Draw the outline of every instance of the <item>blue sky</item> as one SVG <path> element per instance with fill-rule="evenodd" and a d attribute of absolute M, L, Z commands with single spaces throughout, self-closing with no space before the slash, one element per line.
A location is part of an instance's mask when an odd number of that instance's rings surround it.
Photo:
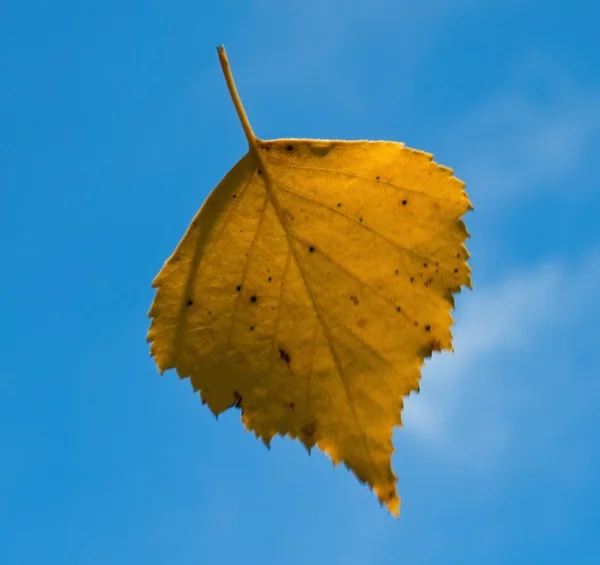
<path fill-rule="evenodd" d="M 0 345 L 3 375 L 0 391 L 0 564 L 15 564 L 347 564 L 590 564 L 600 562 L 600 493 L 598 316 L 600 312 L 600 43 L 597 33 L 600 7 L 591 1 L 309 0 L 298 2 L 253 1 L 18 1 L 0 5 L 0 167 L 2 275 Z M 309 458 L 300 444 L 276 438 L 269 452 L 242 428 L 237 411 L 216 419 L 172 372 L 160 378 L 148 354 L 146 314 L 154 293 L 149 285 L 210 190 L 246 150 L 246 142 L 225 88 L 214 47 L 226 45 L 240 93 L 257 135 L 263 138 L 296 137 L 397 140 L 431 152 L 465 181 L 476 210 L 467 216 L 475 291 L 461 294 L 456 304 L 455 352 L 433 357 L 424 370 L 420 395 L 406 401 L 404 429 L 396 432 L 394 467 L 400 477 L 401 519 L 393 520 L 377 503 L 372 493 L 318 452 Z"/>

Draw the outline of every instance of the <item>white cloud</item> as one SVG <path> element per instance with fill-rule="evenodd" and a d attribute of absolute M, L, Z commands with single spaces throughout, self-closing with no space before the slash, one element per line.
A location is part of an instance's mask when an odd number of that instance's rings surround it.
<path fill-rule="evenodd" d="M 420 395 L 410 397 L 405 403 L 404 418 L 405 432 L 416 439 L 418 444 L 458 463 L 468 462 L 472 467 L 495 467 L 515 439 L 516 429 L 523 417 L 519 403 L 514 401 L 514 382 L 534 381 L 540 384 L 536 377 L 514 375 L 514 367 L 509 363 L 515 354 L 524 353 L 529 360 L 538 356 L 550 364 L 560 360 L 548 337 L 562 326 L 581 319 L 585 313 L 598 309 L 598 287 L 600 283 L 600 247 L 577 261 L 548 261 L 526 271 L 509 275 L 496 285 L 470 292 L 459 301 L 454 334 L 455 353 L 437 355 L 426 364 L 423 375 Z M 548 375 L 548 405 L 556 404 L 551 380 L 553 375 Z M 501 373 L 511 371 L 510 379 Z"/>
<path fill-rule="evenodd" d="M 460 169 L 479 199 L 491 200 L 495 204 L 500 199 L 564 186 L 565 177 L 588 160 L 593 145 L 600 140 L 600 85 L 579 84 L 544 57 L 532 52 L 520 61 L 490 99 L 485 101 L 468 116 L 464 116 L 448 129 L 452 134 L 442 135 L 443 144 L 452 147 L 459 141 L 463 154 L 452 161 L 461 163 Z M 570 193 L 578 187 L 569 186 Z"/>

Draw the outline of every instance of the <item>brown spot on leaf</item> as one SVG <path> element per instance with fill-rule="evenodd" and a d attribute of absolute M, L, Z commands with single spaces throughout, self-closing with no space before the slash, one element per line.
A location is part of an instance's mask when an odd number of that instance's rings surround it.
<path fill-rule="evenodd" d="M 307 441 L 308 442 L 314 442 L 314 437 L 316 433 L 317 429 L 316 423 L 309 423 L 311 424 L 307 424 L 301 428 L 301 432 Z"/>
<path fill-rule="evenodd" d="M 192 305 L 193 305 L 194 301 L 193 303 L 193 298 L 192 300 L 191 298 L 187 300 L 187 305 L 188 307 Z"/>
<path fill-rule="evenodd" d="M 289 352 L 284 349 L 283 347 L 279 347 L 279 351 L 280 359 L 282 360 L 289 365 L 291 361 L 291 358 Z"/>
<path fill-rule="evenodd" d="M 425 345 L 424 345 L 420 352 L 422 357 L 431 357 L 434 351 L 440 352 L 442 350 L 442 346 L 441 342 L 437 339 L 432 339 Z"/>
<path fill-rule="evenodd" d="M 356 295 L 352 295 L 351 294 L 350 299 L 355 305 L 357 305 L 359 304 L 359 300 L 357 296 Z"/>
<path fill-rule="evenodd" d="M 252 295 L 249 300 L 252 303 L 256 303 L 257 301 L 258 300 L 256 295 Z"/>
<path fill-rule="evenodd" d="M 362 329 L 366 327 L 367 323 L 367 319 L 363 318 L 359 318 L 356 323 L 357 326 Z"/>
<path fill-rule="evenodd" d="M 401 204 L 404 206 L 408 205 L 407 204 L 407 200 L 405 199 L 401 201 Z"/>

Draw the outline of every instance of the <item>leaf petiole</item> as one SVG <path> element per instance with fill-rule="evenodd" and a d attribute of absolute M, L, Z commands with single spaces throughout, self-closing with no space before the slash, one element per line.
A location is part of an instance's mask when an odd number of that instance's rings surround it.
<path fill-rule="evenodd" d="M 253 131 L 243 106 L 233 78 L 225 49 L 223 45 L 218 45 L 217 50 L 219 59 L 226 82 L 228 90 L 237 113 L 249 145 L 251 149 L 255 150 L 257 139 Z"/>

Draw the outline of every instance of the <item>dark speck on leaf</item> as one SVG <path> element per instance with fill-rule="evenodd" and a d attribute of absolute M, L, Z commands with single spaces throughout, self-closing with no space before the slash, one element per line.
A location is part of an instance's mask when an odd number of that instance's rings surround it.
<path fill-rule="evenodd" d="M 408 205 L 407 204 L 407 200 L 405 199 L 401 201 L 401 204 L 404 206 Z"/>
<path fill-rule="evenodd" d="M 429 332 L 431 330 L 431 326 L 428 324 L 426 325 L 425 326 L 425 331 Z"/>
<path fill-rule="evenodd" d="M 427 263 L 423 263 L 423 267 L 426 268 L 428 267 L 428 264 Z"/>
<path fill-rule="evenodd" d="M 341 202 L 340 204 L 339 202 L 337 205 L 338 208 L 342 206 Z"/>
<path fill-rule="evenodd" d="M 193 305 L 193 301 L 192 299 L 188 299 L 187 301 L 187 305 L 189 306 Z"/>
<path fill-rule="evenodd" d="M 363 218 L 361 216 L 359 219 L 360 222 L 363 222 Z"/>
<path fill-rule="evenodd" d="M 254 331 L 254 326 L 250 326 L 250 331 Z"/>
<path fill-rule="evenodd" d="M 414 277 L 411 277 L 410 280 L 411 283 L 414 283 Z"/>
<path fill-rule="evenodd" d="M 262 175 L 262 170 L 260 169 L 257 170 L 258 175 Z"/>
<path fill-rule="evenodd" d="M 237 195 L 234 193 L 232 196 L 232 198 L 234 198 L 235 199 Z"/>
<path fill-rule="evenodd" d="M 257 297 L 256 295 L 252 295 L 249 300 L 250 300 L 251 303 L 256 303 L 257 301 Z"/>
<path fill-rule="evenodd" d="M 279 351 L 280 357 L 285 363 L 290 364 L 291 360 L 291 358 L 289 354 L 283 347 L 279 347 Z"/>
<path fill-rule="evenodd" d="M 309 252 L 313 253 L 315 251 L 315 247 L 311 245 L 309 248 Z"/>
<path fill-rule="evenodd" d="M 399 270 L 397 268 L 395 271 L 396 276 L 397 275 L 399 274 Z"/>
<path fill-rule="evenodd" d="M 359 300 L 357 296 L 356 295 L 352 295 L 351 294 L 350 299 L 355 305 L 357 305 L 359 304 Z"/>
<path fill-rule="evenodd" d="M 271 282 L 272 281 L 272 277 L 268 277 L 268 281 Z"/>
<path fill-rule="evenodd" d="M 236 291 L 239 291 L 237 292 L 241 291 L 242 286 L 241 285 L 237 285 L 236 287 Z"/>
<path fill-rule="evenodd" d="M 292 151 L 293 150 L 293 146 L 290 144 L 289 143 L 286 147 L 287 152 L 288 151 Z"/>
<path fill-rule="evenodd" d="M 376 176 L 376 180 L 380 180 L 380 176 Z"/>
<path fill-rule="evenodd" d="M 295 405 L 293 402 L 289 404 L 289 408 L 292 410 L 295 410 Z"/>
<path fill-rule="evenodd" d="M 454 272 L 456 275 L 459 271 L 459 269 L 457 268 L 456 269 L 455 267 Z"/>
<path fill-rule="evenodd" d="M 399 306 L 397 306 L 396 309 L 397 312 L 401 312 L 401 307 Z"/>

